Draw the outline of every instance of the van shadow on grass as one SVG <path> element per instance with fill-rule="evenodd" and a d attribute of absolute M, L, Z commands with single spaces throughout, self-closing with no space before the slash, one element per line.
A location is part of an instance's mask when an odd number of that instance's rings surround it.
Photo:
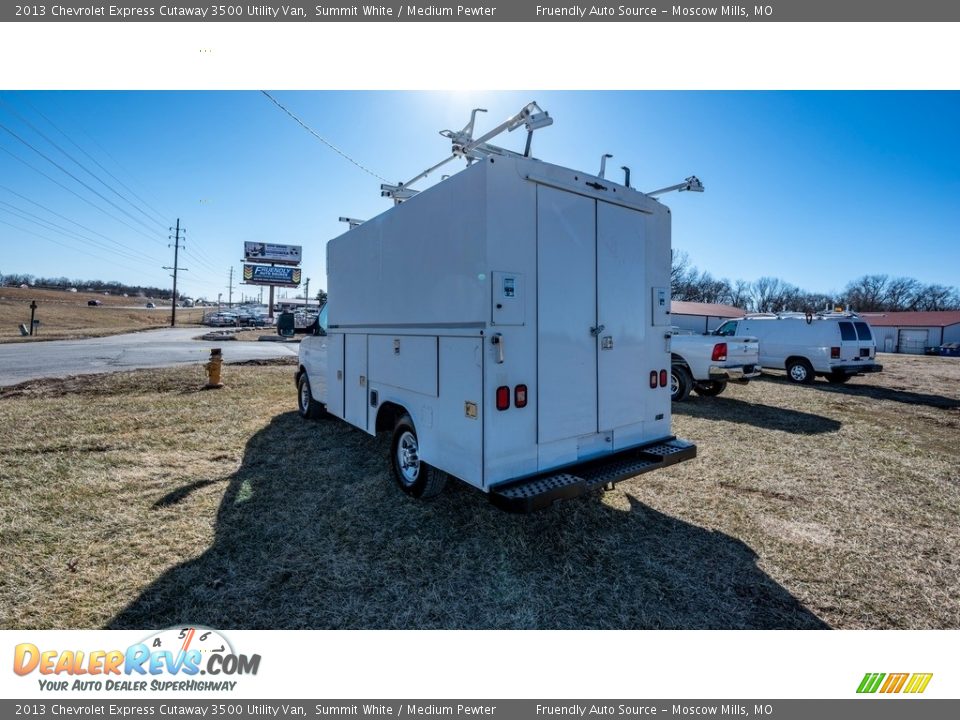
<path fill-rule="evenodd" d="M 493 508 L 483 494 L 454 481 L 434 502 L 413 501 L 396 490 L 387 468 L 388 440 L 370 437 L 337 421 L 304 422 L 292 412 L 279 416 L 249 440 L 241 467 L 229 480 L 217 514 L 214 542 L 201 556 L 167 570 L 107 624 L 109 628 L 157 628 L 186 623 L 225 628 L 827 628 L 826 624 L 757 567 L 757 555 L 738 539 L 670 517 L 630 497 L 629 511 L 609 507 L 597 495 L 561 504 L 539 514 L 516 517 Z M 150 512 L 192 512 L 192 491 L 210 483 L 199 478 L 155 501 Z"/>
<path fill-rule="evenodd" d="M 960 399 L 949 397 L 873 385 L 858 384 L 856 376 L 844 384 L 832 384 L 823 379 L 819 378 L 811 385 L 818 390 L 844 395 L 896 402 L 912 405 L 922 405 L 940 409 L 951 409 L 960 408 Z M 768 373 L 765 368 L 764 374 L 756 379 L 766 382 L 774 382 L 784 384 L 792 384 L 784 374 L 775 374 Z"/>
<path fill-rule="evenodd" d="M 772 430 L 804 435 L 811 435 L 836 432 L 842 427 L 842 423 L 834 419 L 815 414 L 757 403 L 748 402 L 733 398 L 723 397 L 702 398 L 694 396 L 682 403 L 673 403 L 672 410 L 674 415 L 693 417 L 710 420 L 721 419 L 728 422 L 752 425 L 767 430 Z"/>

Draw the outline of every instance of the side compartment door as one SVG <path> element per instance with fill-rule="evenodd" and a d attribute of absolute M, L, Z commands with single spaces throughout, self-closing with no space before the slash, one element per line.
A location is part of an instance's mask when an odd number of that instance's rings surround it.
<path fill-rule="evenodd" d="M 327 342 L 327 371 L 326 375 L 327 381 L 326 386 L 328 390 L 326 404 L 326 408 L 329 413 L 340 418 L 344 418 L 344 383 L 343 379 L 344 361 L 344 334 L 337 333 L 328 335 Z"/>
<path fill-rule="evenodd" d="M 647 360 L 644 342 L 651 315 L 649 308 L 650 294 L 646 289 L 645 234 L 648 216 L 639 211 L 603 202 L 597 202 L 597 320 L 601 328 L 597 344 L 598 368 L 598 428 L 601 432 L 642 421 L 646 415 L 644 404 L 650 395 L 646 384 Z"/>
<path fill-rule="evenodd" d="M 344 370 L 344 419 L 348 422 L 365 430 L 367 429 L 367 334 L 346 334 L 345 339 Z"/>
<path fill-rule="evenodd" d="M 596 200 L 540 185 L 537 189 L 537 259 L 538 273 L 537 296 L 538 345 L 538 443 L 544 443 L 597 432 L 597 340 L 591 332 L 596 325 Z"/>

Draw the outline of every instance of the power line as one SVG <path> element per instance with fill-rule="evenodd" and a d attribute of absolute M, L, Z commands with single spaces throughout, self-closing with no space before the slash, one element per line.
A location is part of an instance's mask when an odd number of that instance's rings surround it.
<path fill-rule="evenodd" d="M 87 237 L 56 223 L 52 222 L 4 201 L 0 201 L 0 205 L 8 206 L 6 208 L 0 207 L 0 209 L 19 218 L 38 225 L 47 230 L 51 230 L 70 239 L 78 239 L 110 253 L 124 257 L 135 262 L 156 262 L 156 260 L 145 255 L 137 256 L 105 246 L 100 242 L 92 238 Z"/>
<path fill-rule="evenodd" d="M 158 224 L 163 228 L 166 224 L 162 221 L 152 217 L 145 211 L 135 203 L 114 188 L 93 172 L 45 134 L 26 118 L 15 110 L 9 103 L 0 98 L 0 103 L 4 104 L 8 109 L 8 111 L 18 118 L 25 124 L 46 141 L 102 185 L 131 206 L 151 222 Z"/>
<path fill-rule="evenodd" d="M 157 262 L 156 258 L 151 257 L 140 251 L 130 248 L 126 245 L 63 215 L 40 203 L 27 197 L 16 191 L 4 185 L 0 184 L 0 188 L 40 208 L 45 211 L 66 221 L 84 230 L 100 237 L 126 251 L 132 251 L 143 256 L 151 262 Z"/>
<path fill-rule="evenodd" d="M 162 219 L 164 214 L 156 208 L 120 179 L 75 141 L 64 131 L 46 115 L 27 99 L 23 99 L 31 108 L 81 152 L 86 156 L 110 177 L 118 183 L 154 213 L 154 218 L 162 227 L 166 224 Z M 88 135 L 91 140 L 100 147 L 107 156 L 112 158 L 107 151 Z M 114 162 L 122 169 L 122 165 L 121 167 L 114 158 Z M 81 132 L 87 133 L 81 127 Z"/>
<path fill-rule="evenodd" d="M 184 254 L 191 258 L 194 261 L 205 269 L 211 272 L 215 273 L 219 271 L 209 263 L 201 259 L 195 254 L 185 246 L 183 248 Z"/>
<path fill-rule="evenodd" d="M 142 231 L 101 207 L 91 201 L 52 177 L 51 176 L 15 154 L 8 149 L 0 145 L 0 149 L 27 167 L 41 175 L 68 192 L 69 192 L 95 209 L 103 213 L 112 219 L 122 224 L 152 241 L 163 245 L 162 241 L 151 237 Z"/>
<path fill-rule="evenodd" d="M 302 120 L 277 100 L 267 91 L 261 90 L 261 93 L 264 95 L 308 132 L 338 154 L 361 170 L 385 183 L 390 183 L 391 181 L 376 173 L 359 162 L 355 160 L 342 150 L 327 140 L 315 131 Z"/>
<path fill-rule="evenodd" d="M 145 228 L 150 229 L 147 225 L 124 209 L 96 190 L 38 149 L 11 129 L 0 123 L 0 128 L 9 134 L 59 169 L 77 182 L 131 219 Z M 143 233 L 149 239 L 154 239 L 144 233 Z"/>
<path fill-rule="evenodd" d="M 4 224 L 17 230 L 23 232 L 33 235 L 66 249 L 86 255 L 110 264 L 111 266 L 120 268 L 137 273 L 142 273 L 144 268 L 133 268 L 103 257 L 91 252 L 83 251 L 69 246 L 59 241 L 37 232 L 15 225 L 4 220 L 0 220 L 0 224 Z"/>

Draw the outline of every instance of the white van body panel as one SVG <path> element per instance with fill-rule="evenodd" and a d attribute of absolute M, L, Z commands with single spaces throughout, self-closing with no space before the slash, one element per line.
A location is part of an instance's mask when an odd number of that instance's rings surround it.
<path fill-rule="evenodd" d="M 670 211 L 665 205 L 635 190 L 576 171 L 525 158 L 495 157 L 479 162 L 327 243 L 328 335 L 305 338 L 301 344 L 301 368 L 308 373 L 315 399 L 331 414 L 375 434 L 379 411 L 389 404 L 404 408 L 416 426 L 422 460 L 487 492 L 499 484 L 672 437 L 669 386 L 650 387 L 648 376 L 669 368 Z M 497 409 L 497 388 L 508 387 L 509 407 Z M 526 390 L 526 406 L 517 404 L 523 386 Z"/>

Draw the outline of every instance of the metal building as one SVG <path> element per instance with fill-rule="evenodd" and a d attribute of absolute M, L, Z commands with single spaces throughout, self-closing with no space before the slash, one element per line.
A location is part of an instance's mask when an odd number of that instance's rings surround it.
<path fill-rule="evenodd" d="M 927 348 L 940 346 L 945 343 L 960 342 L 960 311 L 927 311 L 916 312 L 859 313 L 873 328 L 878 351 L 895 353 L 924 354 Z"/>
<path fill-rule="evenodd" d="M 674 300 L 671 304 L 671 324 L 683 330 L 704 334 L 711 332 L 728 319 L 744 317 L 746 311 L 729 305 L 697 302 L 678 301 Z"/>

